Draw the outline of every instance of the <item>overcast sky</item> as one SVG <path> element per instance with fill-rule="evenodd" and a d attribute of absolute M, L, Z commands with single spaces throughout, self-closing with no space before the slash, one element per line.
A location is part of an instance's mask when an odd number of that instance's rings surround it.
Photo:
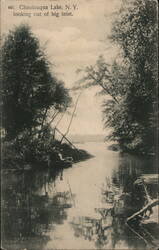
<path fill-rule="evenodd" d="M 112 61 L 118 51 L 112 45 L 107 38 L 110 33 L 111 27 L 111 23 L 113 18 L 112 13 L 116 11 L 120 6 L 120 0 L 57 0 L 44 0 L 34 1 L 29 0 L 25 1 L 11 0 L 6 0 L 2 2 L 2 30 L 4 34 L 15 25 L 22 23 L 27 23 L 31 26 L 32 30 L 40 40 L 41 45 L 45 45 L 47 54 L 51 62 L 55 65 L 54 70 L 57 74 L 65 83 L 68 88 L 72 87 L 77 79 L 76 69 L 89 65 L 94 64 L 99 55 L 103 54 L 108 62 Z M 98 89 L 89 89 L 91 90 L 84 91 L 80 98 L 76 112 L 76 116 L 73 121 L 70 132 L 72 134 L 101 134 L 105 133 L 103 129 L 101 110 L 101 101 L 99 97 L 95 97 L 95 93 Z M 73 3 L 76 8 L 73 12 L 73 16 L 67 17 L 44 16 L 36 17 L 29 17 L 13 16 L 13 10 L 9 10 L 8 7 L 10 5 L 14 6 L 14 12 L 21 12 L 18 5 L 24 5 L 31 6 L 47 6 L 59 4 L 64 8 L 65 4 L 69 5 L 73 9 Z M 64 133 L 67 128 L 70 117 L 65 115 L 59 127 Z M 22 12 L 31 12 L 29 9 Z M 38 10 L 33 12 L 39 12 Z M 48 10 L 42 12 L 42 14 Z"/>

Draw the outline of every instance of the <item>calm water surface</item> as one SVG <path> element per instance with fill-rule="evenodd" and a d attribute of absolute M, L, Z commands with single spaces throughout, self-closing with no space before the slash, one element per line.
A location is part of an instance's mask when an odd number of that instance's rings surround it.
<path fill-rule="evenodd" d="M 58 174 L 51 170 L 38 173 L 27 171 L 20 172 L 8 171 L 3 171 L 3 200 L 2 204 L 3 220 L 2 226 L 3 248 L 10 250 L 38 250 L 61 249 L 145 249 L 145 243 L 142 237 L 137 236 L 125 223 L 126 218 L 142 207 L 145 201 L 145 195 L 142 187 L 137 187 L 132 183 L 142 174 L 155 173 L 153 160 L 148 158 L 147 159 L 108 150 L 104 143 L 97 143 L 92 142 L 79 145 L 78 146 L 94 155 L 92 159 L 78 163 Z M 147 190 L 152 198 L 156 198 L 156 188 Z"/>

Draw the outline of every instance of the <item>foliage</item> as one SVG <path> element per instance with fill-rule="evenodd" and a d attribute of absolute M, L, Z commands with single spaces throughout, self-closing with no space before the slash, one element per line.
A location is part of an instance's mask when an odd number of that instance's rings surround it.
<path fill-rule="evenodd" d="M 28 166 L 35 169 L 45 169 L 49 167 L 55 171 L 60 170 L 60 168 L 64 168 L 68 166 L 66 162 L 65 165 L 59 156 L 61 153 L 63 160 L 67 159 L 68 157 L 72 158 L 72 162 L 76 162 L 90 158 L 92 156 L 84 150 L 77 149 L 73 148 L 68 144 L 64 143 L 62 144 L 57 140 L 53 139 L 50 133 L 50 129 L 46 129 L 44 138 L 38 137 L 34 137 L 28 134 L 28 130 L 23 133 L 23 137 L 10 141 L 6 141 L 3 143 L 2 156 L 3 154 L 2 168 L 7 169 L 22 169 Z"/>
<path fill-rule="evenodd" d="M 123 124 L 122 129 L 124 136 L 126 131 L 129 133 L 124 140 L 122 146 L 126 141 L 127 145 L 125 145 L 128 149 L 133 150 L 149 152 L 153 150 L 155 131 L 154 111 L 154 106 L 156 101 L 157 81 L 157 66 L 156 64 L 157 58 L 157 7 L 155 1 L 134 0 L 132 1 L 126 1 L 119 13 L 118 18 L 115 22 L 114 21 L 111 39 L 119 45 L 122 51 L 124 65 L 128 68 L 127 75 L 126 73 L 127 79 L 126 84 L 128 88 L 122 98 L 121 108 L 119 112 L 118 117 L 122 114 L 124 119 L 117 117 L 116 123 L 118 120 L 120 129 L 120 121 L 124 121 Z M 119 141 L 124 138 L 119 134 Z M 118 132 L 116 128 L 114 132 Z M 127 138 L 130 142 L 127 143 Z M 125 123 L 127 126 L 125 129 Z"/>
<path fill-rule="evenodd" d="M 68 91 L 64 86 L 63 82 L 59 81 L 56 77 L 51 75 L 50 68 L 50 64 L 41 48 L 40 48 L 38 39 L 36 38 L 27 25 L 21 25 L 9 32 L 4 41 L 2 48 L 2 69 L 3 91 L 2 95 L 3 103 L 2 110 L 3 108 L 3 126 L 5 129 L 7 137 L 12 139 L 16 137 L 25 130 L 27 129 L 31 132 L 40 125 L 42 126 L 47 117 L 47 111 L 51 109 L 61 112 L 67 108 L 71 100 L 69 96 Z"/>
<path fill-rule="evenodd" d="M 86 152 L 80 151 L 78 152 L 69 145 L 63 144 L 54 139 L 54 135 L 51 128 L 51 124 L 60 112 L 65 112 L 70 105 L 71 101 L 71 98 L 68 91 L 64 86 L 64 82 L 57 79 L 55 75 L 52 75 L 50 69 L 51 65 L 47 59 L 43 51 L 40 47 L 38 40 L 27 25 L 20 25 L 10 32 L 5 38 L 1 49 L 2 53 L 2 78 L 3 82 L 2 95 L 2 103 L 3 117 L 2 124 L 5 135 L 3 139 L 2 160 L 2 168 L 20 169 L 29 167 L 43 167 L 41 168 L 51 167 L 55 170 L 65 167 L 62 160 L 59 155 L 62 149 L 63 157 L 70 156 L 76 161 L 88 156 Z"/>
<path fill-rule="evenodd" d="M 123 0 L 123 4 L 118 12 L 112 27 L 112 33 L 110 37 L 111 41 L 119 47 L 120 54 L 116 60 L 111 65 L 107 64 L 101 55 L 94 66 L 90 66 L 86 68 L 84 77 L 75 88 L 86 88 L 98 85 L 102 87 L 100 94 L 106 96 L 103 106 L 104 127 L 112 127 L 112 133 L 107 138 L 118 142 L 123 150 L 138 151 L 139 153 L 148 152 L 152 152 L 154 149 L 155 131 L 155 123 L 156 123 L 154 115 L 156 106 L 157 80 L 157 7 L 155 1 L 147 0 Z"/>

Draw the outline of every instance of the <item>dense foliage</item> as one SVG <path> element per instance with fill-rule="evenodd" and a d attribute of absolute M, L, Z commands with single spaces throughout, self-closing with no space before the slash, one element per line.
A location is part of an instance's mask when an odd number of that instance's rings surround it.
<path fill-rule="evenodd" d="M 107 96 L 103 104 L 103 114 L 105 127 L 111 127 L 112 131 L 108 138 L 119 143 L 120 147 L 124 150 L 139 152 L 140 153 L 153 152 L 155 143 L 155 127 L 156 123 L 155 118 L 156 113 L 157 87 L 157 6 L 156 1 L 150 0 L 123 0 L 121 8 L 116 15 L 115 20 L 112 26 L 112 32 L 109 38 L 118 47 L 120 52 L 118 56 L 111 65 L 107 64 L 102 56 L 97 60 L 96 65 L 87 67 L 85 71 L 85 76 L 80 82 L 80 87 L 89 87 L 99 85 L 103 88 L 100 93 Z"/>
<path fill-rule="evenodd" d="M 3 157 L 2 166 L 3 168 L 16 169 L 35 168 L 43 167 L 41 168 L 51 167 L 55 170 L 67 167 L 67 157 L 71 158 L 73 162 L 84 159 L 90 156 L 84 151 L 73 149 L 72 146 L 62 143 L 56 140 L 54 126 L 56 128 L 55 119 L 60 113 L 65 112 L 71 103 L 71 98 L 68 91 L 65 87 L 63 82 L 57 79 L 55 75 L 51 71 L 51 66 L 45 55 L 44 50 L 40 47 L 38 39 L 34 35 L 28 25 L 21 25 L 12 30 L 11 30 L 5 38 L 1 49 L 2 55 L 1 65 L 2 67 L 2 79 L 3 83 L 2 88 L 2 101 L 1 105 L 2 111 L 2 128 L 4 132 L 2 156 Z"/>
<path fill-rule="evenodd" d="M 3 99 L 3 125 L 7 137 L 11 139 L 15 138 L 20 135 L 23 131 L 27 130 L 31 133 L 38 128 L 42 128 L 47 119 L 47 114 L 51 109 L 51 113 L 60 112 L 66 109 L 70 103 L 70 98 L 67 89 L 64 87 L 63 82 L 59 81 L 56 77 L 51 74 L 50 69 L 50 65 L 42 49 L 40 48 L 38 39 L 36 38 L 27 25 L 21 25 L 9 32 L 4 41 L 2 48 L 2 53 L 3 93 L 2 97 Z"/>
<path fill-rule="evenodd" d="M 155 143 L 155 120 L 154 120 L 157 85 L 157 6 L 156 1 L 144 0 L 134 0 L 132 1 L 126 1 L 119 13 L 118 18 L 115 22 L 114 21 L 111 39 L 120 46 L 122 50 L 123 62 L 126 69 L 127 67 L 126 79 L 126 91 L 122 98 L 121 107 L 118 111 L 116 117 L 112 117 L 111 121 L 115 122 L 119 121 L 119 127 L 117 124 L 114 132 L 114 136 L 117 137 L 121 145 L 126 148 L 143 152 L 151 152 Z M 125 87 L 120 89 L 124 91 Z"/>

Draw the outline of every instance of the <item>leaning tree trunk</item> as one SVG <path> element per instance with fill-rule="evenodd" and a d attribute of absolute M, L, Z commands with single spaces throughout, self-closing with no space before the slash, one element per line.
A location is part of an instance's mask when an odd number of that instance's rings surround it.
<path fill-rule="evenodd" d="M 74 109 L 72 113 L 70 121 L 67 129 L 64 135 L 61 140 L 61 144 L 64 138 L 65 137 L 66 137 L 69 132 L 71 126 L 75 113 L 78 103 L 80 96 L 82 92 L 80 92 L 76 100 Z"/>

